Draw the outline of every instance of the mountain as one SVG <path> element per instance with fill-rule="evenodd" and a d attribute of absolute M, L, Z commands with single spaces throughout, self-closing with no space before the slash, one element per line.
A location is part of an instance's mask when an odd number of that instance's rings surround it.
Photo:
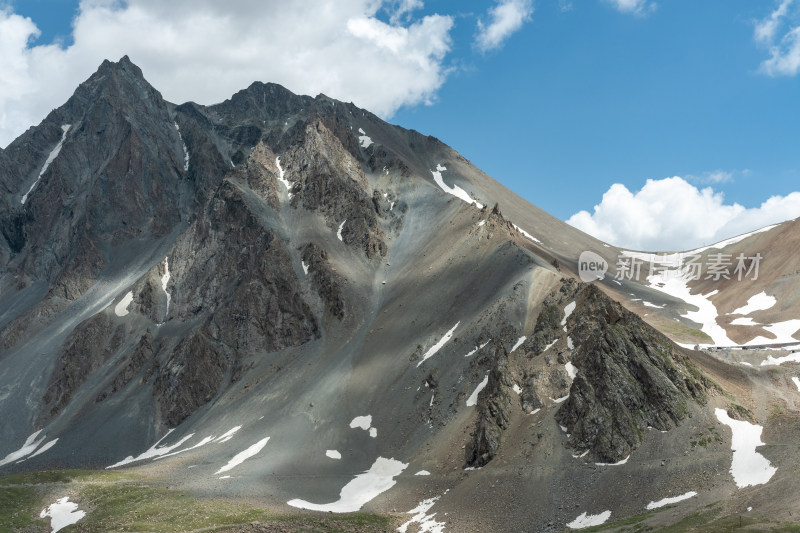
<path fill-rule="evenodd" d="M 207 501 L 233 501 L 298 517 L 369 510 L 405 531 L 553 531 L 622 520 L 653 528 L 694 520 L 718 527 L 750 506 L 747 522 L 771 525 L 793 522 L 796 451 L 800 389 L 790 361 L 760 369 L 759 352 L 747 352 L 749 368 L 733 355 L 687 349 L 701 341 L 753 294 L 772 296 L 776 303 L 752 316 L 787 330 L 797 308 L 797 260 L 790 250 L 800 231 L 795 220 L 722 246 L 725 253 L 765 251 L 760 278 L 739 283 L 643 278 L 616 280 L 618 257 L 645 256 L 611 247 L 567 225 L 515 195 L 436 138 L 388 124 L 368 112 L 324 96 L 298 96 L 275 84 L 255 83 L 217 106 L 167 103 L 126 56 L 116 63 L 105 61 L 65 104 L 0 152 L 0 222 L 0 416 L 0 475 L 70 469 L 130 473 Z M 72 500 L 87 509 L 85 527 L 109 530 L 95 484 L 73 485 Z M 611 268 L 601 281 L 582 283 L 579 257 L 587 250 L 602 256 Z M 765 326 L 732 326 L 729 335 L 741 343 L 771 333 Z M 64 495 L 49 485 L 32 496 L 37 511 Z M 684 495 L 677 507 L 662 508 L 663 499 Z"/>

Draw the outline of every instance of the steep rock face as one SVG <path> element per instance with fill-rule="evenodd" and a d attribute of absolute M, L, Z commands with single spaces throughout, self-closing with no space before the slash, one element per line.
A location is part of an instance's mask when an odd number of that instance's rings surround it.
<path fill-rule="evenodd" d="M 479 396 L 478 406 L 478 422 L 471 441 L 465 446 L 465 462 L 468 467 L 482 467 L 491 461 L 497 453 L 500 446 L 503 431 L 508 428 L 511 406 L 511 398 L 509 393 L 511 385 L 509 378 L 508 365 L 508 355 L 502 342 L 496 342 L 495 347 L 495 353 L 492 366 L 488 374 L 488 380 L 486 386 Z"/>
<path fill-rule="evenodd" d="M 169 317 L 190 320 L 210 315 L 209 332 L 211 337 L 237 350 L 274 351 L 301 344 L 319 335 L 317 322 L 311 310 L 300 294 L 300 288 L 287 247 L 273 230 L 264 226 L 258 215 L 250 208 L 241 190 L 229 180 L 225 180 L 208 205 L 204 215 L 179 241 L 173 250 L 174 284 L 173 304 Z"/>
<path fill-rule="evenodd" d="M 341 143 L 339 139 L 320 120 L 306 125 L 304 142 L 287 155 L 287 179 L 295 183 L 295 194 L 291 205 L 323 213 L 328 219 L 332 230 L 344 222 L 341 232 L 343 243 L 361 248 L 368 258 L 386 255 L 388 249 L 383 239 L 383 234 L 378 222 L 378 214 L 372 199 L 370 188 L 361 165 Z"/>
<path fill-rule="evenodd" d="M 43 403 L 40 419 L 45 421 L 57 415 L 69 402 L 75 393 L 88 379 L 96 371 L 114 355 L 121 346 L 125 337 L 124 327 L 120 323 L 115 324 L 109 313 L 100 313 L 85 322 L 70 335 L 50 377 Z"/>
<path fill-rule="evenodd" d="M 177 200 L 180 196 L 183 152 L 177 131 L 172 126 L 169 107 L 158 92 L 145 81 L 140 70 L 125 58 L 118 64 L 104 63 L 91 78 L 82 84 L 66 104 L 49 115 L 41 131 L 48 132 L 47 145 L 51 151 L 61 139 L 55 137 L 63 125 L 69 125 L 59 152 L 39 179 L 38 175 L 48 154 L 40 150 L 29 153 L 34 162 L 21 162 L 15 170 L 16 203 L 6 207 L 0 218 L 12 222 L 3 235 L 15 256 L 8 266 L 32 279 L 47 279 L 53 282 L 52 294 L 74 300 L 88 289 L 111 258 L 111 249 L 145 236 L 157 238 L 166 234 L 182 219 Z M 22 194 L 34 183 L 35 187 L 21 204 Z M 26 174 L 28 166 L 34 168 L 34 173 Z"/>
<path fill-rule="evenodd" d="M 307 268 L 308 272 L 319 295 L 325 304 L 328 313 L 341 320 L 345 315 L 345 302 L 342 291 L 340 279 L 330 270 L 327 252 L 314 243 L 308 243 L 302 250 L 302 259 Z"/>
<path fill-rule="evenodd" d="M 572 354 L 572 361 L 579 371 L 572 384 L 569 397 L 556 414 L 556 419 L 568 429 L 570 445 L 578 451 L 591 450 L 596 459 L 605 462 L 616 462 L 628 456 L 640 443 L 647 428 L 651 427 L 664 431 L 674 428 L 687 414 L 687 401 L 704 401 L 706 388 L 711 385 L 693 368 L 691 363 L 672 342 L 593 286 L 582 285 L 576 296 L 579 301 L 577 309 L 568 322 L 576 347 Z"/>
<path fill-rule="evenodd" d="M 97 397 L 94 401 L 98 403 L 126 387 L 145 367 L 153 358 L 155 354 L 154 340 L 151 331 L 147 330 L 142 336 L 128 359 L 124 363 L 123 368 L 116 373 L 111 381 Z"/>
<path fill-rule="evenodd" d="M 214 340 L 209 338 L 201 327 L 184 338 L 173 350 L 164 366 L 158 369 L 153 389 L 164 421 L 171 426 L 176 426 L 199 408 L 213 399 L 223 384 L 230 368 L 230 361 Z"/>

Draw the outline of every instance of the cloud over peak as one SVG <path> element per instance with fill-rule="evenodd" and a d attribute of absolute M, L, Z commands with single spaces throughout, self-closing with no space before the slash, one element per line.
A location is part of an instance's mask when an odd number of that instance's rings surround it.
<path fill-rule="evenodd" d="M 489 20 L 486 24 L 482 20 L 478 20 L 478 32 L 476 36 L 476 46 L 483 52 L 499 48 L 510 36 L 521 28 L 523 24 L 530 19 L 534 9 L 531 0 L 501 0 L 488 11 Z"/>

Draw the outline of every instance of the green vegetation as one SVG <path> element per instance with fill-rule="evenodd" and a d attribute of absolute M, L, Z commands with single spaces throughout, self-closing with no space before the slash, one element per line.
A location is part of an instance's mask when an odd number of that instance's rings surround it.
<path fill-rule="evenodd" d="M 325 532 L 378 531 L 394 529 L 392 517 L 361 513 L 322 516 L 317 514 L 280 515 L 268 510 L 227 500 L 195 497 L 188 492 L 171 489 L 159 481 L 124 472 L 62 471 L 21 474 L 0 479 L 0 533 L 19 531 L 31 526 L 46 526 L 49 521 L 38 518 L 40 511 L 58 499 L 67 495 L 88 515 L 79 522 L 80 530 L 85 532 L 130 531 L 174 532 L 223 529 L 257 522 L 262 524 L 279 523 L 303 531 Z"/>
<path fill-rule="evenodd" d="M 657 329 L 658 329 L 671 338 L 676 338 L 685 343 L 706 344 L 713 344 L 713 341 L 709 335 L 698 329 L 692 328 L 677 322 L 665 320 L 656 324 Z"/>

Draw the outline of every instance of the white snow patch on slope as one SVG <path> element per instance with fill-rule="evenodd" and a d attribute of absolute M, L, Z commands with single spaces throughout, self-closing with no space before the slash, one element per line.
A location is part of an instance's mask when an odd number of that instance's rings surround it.
<path fill-rule="evenodd" d="M 798 389 L 799 392 L 800 390 L 800 378 L 796 377 L 792 377 L 792 380 Z"/>
<path fill-rule="evenodd" d="M 336 450 L 326 450 L 326 457 L 333 459 L 340 460 L 342 456 L 340 452 Z"/>
<path fill-rule="evenodd" d="M 746 345 L 780 344 L 796 342 L 798 340 L 791 336 L 800 329 L 800 320 L 795 319 L 777 323 L 767 326 L 763 326 L 763 328 L 773 334 L 777 338 L 773 339 L 769 339 L 762 336 L 757 337 L 747 342 Z"/>
<path fill-rule="evenodd" d="M 566 306 L 564 310 L 565 315 L 561 322 L 561 326 L 563 326 L 563 331 L 566 332 L 567 330 L 567 321 L 570 316 L 575 309 L 576 305 L 575 300 Z"/>
<path fill-rule="evenodd" d="M 169 453 L 178 448 L 191 438 L 194 434 L 194 432 L 184 437 L 174 444 L 170 446 L 163 446 L 159 447 L 159 444 L 168 436 L 172 433 L 173 429 L 170 429 L 166 434 L 149 449 L 136 457 L 130 456 L 110 466 L 106 467 L 106 469 L 112 469 L 142 460 L 155 458 Z"/>
<path fill-rule="evenodd" d="M 443 533 L 446 522 L 439 522 L 434 519 L 436 513 L 426 514 L 436 503 L 441 497 L 434 497 L 422 501 L 413 509 L 405 514 L 414 514 L 412 518 L 397 528 L 398 533 L 408 533 L 408 527 L 412 524 L 419 524 L 417 533 Z"/>
<path fill-rule="evenodd" d="M 749 298 L 747 304 L 731 312 L 730 314 L 738 314 L 747 315 L 757 311 L 767 310 L 773 307 L 777 302 L 777 298 L 767 295 L 764 291 Z"/>
<path fill-rule="evenodd" d="M 473 355 L 483 348 L 490 342 L 491 342 L 491 339 L 481 345 L 476 347 L 471 351 L 465 355 L 465 358 Z"/>
<path fill-rule="evenodd" d="M 281 165 L 280 161 L 280 157 L 276 157 L 276 167 L 278 168 L 279 174 L 278 180 L 286 187 L 289 199 L 291 200 L 293 196 L 291 192 L 292 186 L 293 188 L 293 183 L 288 181 L 285 177 L 285 172 Z"/>
<path fill-rule="evenodd" d="M 123 317 L 129 314 L 128 307 L 132 303 L 133 297 L 132 291 L 129 291 L 123 298 L 115 307 L 115 314 L 119 317 Z"/>
<path fill-rule="evenodd" d="M 585 512 L 580 515 L 573 521 L 566 525 L 571 529 L 581 529 L 604 524 L 611 516 L 611 511 L 607 510 L 597 515 L 589 515 Z"/>
<path fill-rule="evenodd" d="M 572 363 L 568 361 L 565 366 L 565 369 L 571 379 L 574 380 L 577 375 L 577 369 Z"/>
<path fill-rule="evenodd" d="M 304 261 L 301 261 L 301 265 L 305 275 L 309 274 L 308 273 L 309 267 L 305 263 Z"/>
<path fill-rule="evenodd" d="M 362 148 L 367 148 L 373 143 L 372 139 L 368 136 L 366 134 L 363 129 L 359 128 L 359 132 L 362 135 L 358 137 L 359 141 L 359 145 L 360 144 Z"/>
<path fill-rule="evenodd" d="M 512 353 L 518 348 L 526 341 L 527 337 L 525 336 L 521 336 L 514 345 L 508 353 Z"/>
<path fill-rule="evenodd" d="M 50 441 L 45 444 L 28 458 L 32 458 L 40 455 L 44 453 L 50 449 L 57 443 L 59 439 L 57 438 Z"/>
<path fill-rule="evenodd" d="M 85 512 L 78 509 L 78 504 L 69 501 L 69 497 L 63 497 L 40 512 L 40 518 L 50 517 L 51 533 L 54 533 L 68 526 L 76 523 L 87 515 Z"/>
<path fill-rule="evenodd" d="M 429 471 L 425 470 L 421 470 L 414 474 L 416 476 L 429 476 L 431 475 Z"/>
<path fill-rule="evenodd" d="M 732 436 L 731 446 L 733 454 L 730 472 L 739 488 L 764 484 L 770 480 L 777 470 L 765 457 L 756 452 L 757 447 L 765 444 L 761 441 L 763 427 L 746 422 L 732 419 L 724 409 L 716 408 L 715 413 L 718 420 L 731 428 Z"/>
<path fill-rule="evenodd" d="M 443 191 L 456 197 L 469 204 L 475 204 L 478 209 L 482 209 L 484 205 L 471 198 L 467 192 L 457 185 L 450 187 L 443 181 L 441 172 L 448 170 L 443 166 L 438 163 L 436 170 L 431 172 L 436 183 Z"/>
<path fill-rule="evenodd" d="M 347 220 L 345 219 L 339 226 L 337 232 L 337 238 L 341 241 L 343 242 L 342 231 L 345 224 Z"/>
<path fill-rule="evenodd" d="M 518 384 L 514 383 L 512 389 L 517 395 L 521 394 L 522 390 Z"/>
<path fill-rule="evenodd" d="M 543 353 L 550 349 L 553 346 L 557 343 L 558 339 L 556 339 L 556 340 L 547 345 L 542 352 Z"/>
<path fill-rule="evenodd" d="M 26 457 L 34 452 L 42 442 L 44 442 L 46 436 L 44 434 L 38 441 L 37 438 L 42 431 L 41 429 L 28 437 L 20 449 L 17 450 L 8 454 L 4 459 L 0 460 L 0 466 L 2 466 Z"/>
<path fill-rule="evenodd" d="M 564 402 L 565 401 L 569 398 L 569 394 L 566 395 L 560 398 L 554 399 L 551 398 L 551 400 L 555 403 L 559 404 Z"/>
<path fill-rule="evenodd" d="M 175 128 L 178 133 L 183 149 L 184 153 L 184 170 L 186 173 L 189 169 L 190 158 L 187 146 L 180 132 L 179 126 L 176 121 L 174 124 Z"/>
<path fill-rule="evenodd" d="M 570 335 L 567 338 L 567 345 L 568 349 L 573 350 L 574 348 L 574 343 Z"/>
<path fill-rule="evenodd" d="M 234 468 L 248 459 L 259 453 L 266 445 L 270 438 L 271 437 L 266 437 L 233 457 L 228 463 L 217 471 L 215 475 L 221 474 Z"/>
<path fill-rule="evenodd" d="M 164 266 L 165 272 L 161 279 L 162 288 L 167 298 L 167 305 L 166 309 L 165 320 L 169 312 L 169 308 L 171 301 L 171 294 L 167 291 L 167 287 L 171 276 L 169 269 L 168 257 L 165 257 L 164 262 Z"/>
<path fill-rule="evenodd" d="M 741 317 L 736 319 L 731 322 L 731 326 L 732 325 L 757 326 L 761 324 L 756 323 L 752 318 L 748 317 Z"/>
<path fill-rule="evenodd" d="M 488 379 L 489 377 L 487 373 L 482 381 L 478 385 L 473 392 L 466 401 L 466 406 L 471 407 L 476 405 L 479 393 L 485 388 L 488 383 Z"/>
<path fill-rule="evenodd" d="M 751 232 L 727 239 L 711 245 L 684 252 L 685 255 L 694 255 L 709 249 L 719 249 L 739 242 L 755 234 L 756 234 L 768 231 L 776 227 L 781 224 L 774 224 Z"/>
<path fill-rule="evenodd" d="M 525 237 L 539 244 L 542 244 L 542 241 L 539 240 L 523 229 L 515 224 L 512 224 L 516 230 L 523 234 Z"/>
<path fill-rule="evenodd" d="M 396 484 L 395 478 L 409 465 L 393 459 L 379 457 L 368 471 L 358 475 L 341 489 L 339 500 L 326 504 L 317 504 L 298 499 L 289 500 L 288 505 L 299 508 L 324 512 L 344 513 L 360 511 L 361 507 Z"/>
<path fill-rule="evenodd" d="M 41 179 L 43 175 L 59 154 L 62 148 L 65 139 L 71 125 L 66 124 L 61 126 L 63 132 L 61 138 L 56 146 L 48 156 L 37 178 L 28 191 L 22 196 L 21 203 L 24 205 L 27 199 Z"/>
<path fill-rule="evenodd" d="M 651 501 L 646 507 L 647 510 L 655 509 L 686 500 L 696 496 L 698 492 L 691 491 L 682 495 L 673 497 L 668 497 L 658 501 Z"/>
<path fill-rule="evenodd" d="M 377 436 L 377 429 L 374 427 L 370 427 L 369 430 L 369 434 L 371 438 L 376 438 Z"/>
<path fill-rule="evenodd" d="M 775 358 L 771 355 L 765 360 L 761 362 L 760 366 L 776 366 L 780 365 L 784 363 L 791 362 L 800 363 L 800 352 L 796 352 L 789 355 L 781 357 Z"/>
<path fill-rule="evenodd" d="M 600 466 L 619 466 L 623 465 L 627 463 L 630 457 L 630 455 L 616 463 L 595 463 L 595 465 Z"/>
<path fill-rule="evenodd" d="M 349 428 L 360 428 L 366 431 L 370 430 L 372 418 L 371 415 L 366 415 L 364 416 L 359 416 L 354 418 L 351 422 Z"/>
<path fill-rule="evenodd" d="M 421 361 L 417 365 L 418 368 L 423 362 L 431 357 L 437 353 L 452 337 L 456 328 L 459 326 L 460 322 L 459 320 L 442 338 L 442 339 L 429 349 L 423 356 Z"/>
<path fill-rule="evenodd" d="M 701 330 L 708 335 L 716 345 L 731 346 L 736 344 L 727 335 L 726 331 L 717 322 L 718 312 L 715 305 L 708 299 L 719 291 L 713 291 L 705 295 L 697 294 L 692 295 L 688 286 L 688 282 L 691 276 L 688 271 L 667 270 L 650 276 L 646 279 L 650 282 L 650 287 L 670 295 L 698 308 L 698 311 L 688 311 L 682 316 L 701 325 Z M 638 254 L 647 257 L 647 261 L 654 260 L 661 264 L 669 264 L 669 260 L 664 260 L 664 256 L 659 257 L 653 254 L 642 254 L 624 251 L 623 254 L 633 257 Z"/>
<path fill-rule="evenodd" d="M 213 441 L 219 443 L 224 443 L 230 440 L 234 435 L 234 434 L 240 430 L 242 426 L 236 426 L 231 429 Z"/>

